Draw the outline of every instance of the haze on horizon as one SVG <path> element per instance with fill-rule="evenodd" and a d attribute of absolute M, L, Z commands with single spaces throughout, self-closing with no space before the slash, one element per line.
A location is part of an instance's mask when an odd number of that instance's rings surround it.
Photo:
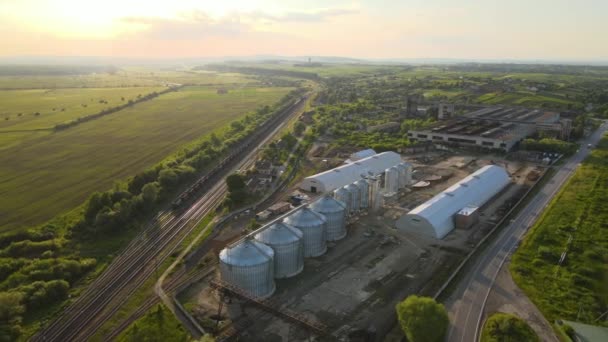
<path fill-rule="evenodd" d="M 598 0 L 514 0 L 510 1 L 496 0 L 401 0 L 356 1 L 232 0 L 215 1 L 197 0 L 152 1 L 96 0 L 87 1 L 67 0 L 0 0 L 0 56 L 100 56 L 146 58 L 175 58 L 262 55 L 327 55 L 366 58 L 447 58 L 502 59 L 608 60 L 608 21 L 604 18 L 608 10 L 608 1 Z"/>

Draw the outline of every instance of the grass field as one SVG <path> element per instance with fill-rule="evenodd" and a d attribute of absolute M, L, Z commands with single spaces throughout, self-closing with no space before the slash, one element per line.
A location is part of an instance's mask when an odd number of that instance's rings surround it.
<path fill-rule="evenodd" d="M 238 118 L 261 105 L 272 104 L 288 92 L 291 88 L 232 88 L 227 95 L 217 95 L 215 87 L 186 87 L 179 91 L 170 93 L 107 116 L 59 132 L 32 137 L 28 142 L 4 149 L 0 155 L 0 232 L 13 230 L 39 224 L 82 203 L 93 191 L 109 189 L 116 180 L 123 179 L 158 162 L 184 145 Z"/>
<path fill-rule="evenodd" d="M 0 90 L 21 89 L 51 89 L 72 88 L 139 87 L 162 86 L 167 83 L 176 83 L 197 85 L 250 83 L 255 81 L 245 75 L 226 73 L 183 71 L 172 70 L 160 71 L 157 68 L 124 68 L 113 74 L 102 73 L 98 74 L 74 75 L 67 75 L 63 76 L 53 75 L 19 76 L 0 76 Z"/>
<path fill-rule="evenodd" d="M 575 320 L 598 325 L 595 319 L 607 310 L 608 302 L 608 216 L 608 138 L 604 137 L 601 143 L 584 162 L 566 186 L 552 202 L 512 258 L 511 272 L 515 281 L 538 307 L 549 321 L 560 319 Z M 563 252 L 567 252 L 562 266 L 557 265 Z"/>
<path fill-rule="evenodd" d="M 54 89 L 6 90 L 0 92 L 0 132 L 45 129 L 52 129 L 56 124 L 97 113 L 104 109 L 123 105 L 130 100 L 136 100 L 138 95 L 142 96 L 165 89 L 164 87 L 134 87 L 130 88 L 78 88 Z"/>

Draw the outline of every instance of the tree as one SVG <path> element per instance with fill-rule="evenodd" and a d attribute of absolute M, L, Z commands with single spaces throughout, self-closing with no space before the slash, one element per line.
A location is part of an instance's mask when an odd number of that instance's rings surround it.
<path fill-rule="evenodd" d="M 229 192 L 237 192 L 242 191 L 246 188 L 245 180 L 243 176 L 239 174 L 230 174 L 226 179 L 226 183 L 228 187 Z"/>
<path fill-rule="evenodd" d="M 237 174 L 233 174 L 226 177 L 226 182 L 228 189 L 229 193 L 227 197 L 228 201 L 231 206 L 236 206 L 244 203 L 248 196 L 246 187 L 245 178 L 241 175 Z"/>
<path fill-rule="evenodd" d="M 300 121 L 299 121 L 295 123 L 293 129 L 294 135 L 299 136 L 301 136 L 304 131 L 305 131 L 306 127 L 306 125 Z"/>
<path fill-rule="evenodd" d="M 449 319 L 446 311 L 443 305 L 438 303 L 432 298 L 413 295 L 407 298 L 403 301 L 397 304 L 396 309 L 397 314 L 400 325 L 409 342 L 437 342 L 444 341 L 446 332 L 449 324 Z"/>
<path fill-rule="evenodd" d="M 25 307 L 22 302 L 24 295 L 20 292 L 0 292 L 0 321 L 11 321 L 15 319 L 25 312 Z"/>
<path fill-rule="evenodd" d="M 174 170 L 170 169 L 164 169 L 159 172 L 159 176 L 158 179 L 160 184 L 163 189 L 167 189 L 170 190 L 174 188 L 177 184 L 179 179 L 178 180 L 178 176 Z"/>
<path fill-rule="evenodd" d="M 142 197 L 146 204 L 151 204 L 156 202 L 160 189 L 159 184 L 156 182 L 151 182 L 153 183 L 148 183 L 143 186 L 142 191 Z"/>

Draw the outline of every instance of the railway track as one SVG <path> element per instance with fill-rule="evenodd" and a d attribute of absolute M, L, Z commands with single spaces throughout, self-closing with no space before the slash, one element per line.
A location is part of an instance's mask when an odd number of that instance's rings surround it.
<path fill-rule="evenodd" d="M 103 341 L 109 342 L 113 340 L 132 323 L 141 317 L 151 308 L 162 301 L 153 293 L 151 293 L 149 297 L 139 306 L 137 310 L 132 313 L 109 333 L 103 337 Z M 186 275 L 182 269 L 176 272 L 170 280 L 165 285 L 166 292 L 173 295 L 177 290 L 183 286 L 206 276 L 215 271 L 211 265 L 208 268 L 200 270 L 190 275 Z"/>
<path fill-rule="evenodd" d="M 227 187 L 221 179 L 232 170 L 249 166 L 255 161 L 257 147 L 261 146 L 277 133 L 290 116 L 301 108 L 306 101 L 299 101 L 275 118 L 271 118 L 272 126 L 263 127 L 266 133 L 254 146 L 250 140 L 246 142 L 247 150 L 240 148 L 226 160 L 221 161 L 224 168 L 221 173 L 214 169 L 214 174 L 206 179 L 209 183 L 207 191 L 187 208 L 178 212 L 163 212 L 156 216 L 148 227 L 126 246 L 108 267 L 56 320 L 32 337 L 32 341 L 77 341 L 86 340 L 95 334 L 100 327 L 115 314 L 133 293 L 154 273 L 158 266 L 171 254 L 196 226 L 202 218 L 216 208 L 226 195 Z"/>

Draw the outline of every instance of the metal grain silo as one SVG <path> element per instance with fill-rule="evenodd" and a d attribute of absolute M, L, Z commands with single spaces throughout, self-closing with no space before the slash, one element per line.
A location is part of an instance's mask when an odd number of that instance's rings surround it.
<path fill-rule="evenodd" d="M 406 179 L 407 167 L 402 163 L 399 164 L 395 166 L 397 168 L 398 172 L 398 188 L 401 189 L 405 188 L 406 184 Z"/>
<path fill-rule="evenodd" d="M 282 222 L 276 222 L 259 233 L 254 236 L 256 240 L 272 248 L 274 252 L 274 278 L 288 278 L 296 275 L 303 270 L 304 260 L 303 232 L 298 229 Z"/>
<path fill-rule="evenodd" d="M 369 208 L 370 204 L 369 195 L 370 195 L 369 188 L 369 183 L 366 179 L 362 179 L 357 181 L 353 184 L 359 188 L 360 198 L 360 207 L 361 209 L 365 209 Z"/>
<path fill-rule="evenodd" d="M 401 169 L 403 170 L 403 181 L 404 185 L 403 187 L 409 186 L 412 182 L 412 176 L 413 168 L 412 164 L 406 162 L 402 162 L 404 163 L 399 164 Z"/>
<path fill-rule="evenodd" d="M 344 189 L 348 191 L 350 193 L 350 197 L 351 203 L 350 205 L 353 212 L 356 212 L 360 210 L 360 189 L 353 183 L 350 184 L 345 186 Z"/>
<path fill-rule="evenodd" d="M 324 215 L 315 212 L 306 206 L 283 219 L 284 222 L 297 228 L 302 231 L 303 235 L 304 249 L 304 257 L 314 257 L 319 256 L 325 253 L 327 249 L 326 240 L 326 219 Z"/>
<path fill-rule="evenodd" d="M 325 216 L 326 220 L 326 241 L 334 241 L 339 240 L 346 236 L 347 233 L 346 228 L 346 208 L 345 204 L 335 199 L 328 196 L 325 196 L 311 204 L 310 208 L 316 212 Z"/>
<path fill-rule="evenodd" d="M 377 211 L 382 205 L 381 193 L 380 188 L 380 181 L 379 177 L 370 177 L 369 179 L 368 177 L 369 189 L 370 207 L 373 211 Z"/>
<path fill-rule="evenodd" d="M 384 189 L 385 193 L 396 193 L 398 190 L 398 186 L 399 172 L 397 168 L 398 167 L 392 166 L 394 167 L 387 168 L 385 171 Z"/>
<path fill-rule="evenodd" d="M 221 278 L 225 281 L 257 298 L 265 298 L 271 296 L 274 292 L 276 287 L 274 280 L 274 250 L 268 246 L 249 238 L 235 245 L 227 247 L 219 253 Z"/>
<path fill-rule="evenodd" d="M 345 212 L 347 216 L 351 214 L 352 213 L 351 200 L 351 196 L 350 192 L 343 187 L 342 188 L 336 189 L 334 192 L 334 198 L 339 201 L 345 205 Z"/>

